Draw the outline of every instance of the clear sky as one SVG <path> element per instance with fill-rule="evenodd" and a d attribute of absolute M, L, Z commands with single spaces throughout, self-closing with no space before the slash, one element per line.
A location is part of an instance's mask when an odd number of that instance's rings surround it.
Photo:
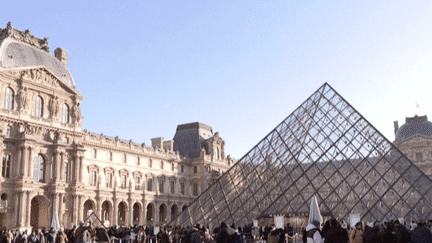
<path fill-rule="evenodd" d="M 77 88 L 84 96 L 82 107 L 84 129 L 141 143 L 151 144 L 151 138 L 163 137 L 167 140 L 173 139 L 177 125 L 198 121 L 209 125 L 226 141 L 225 152 L 238 159 L 245 154 L 326 81 L 390 140 L 394 140 L 393 121 L 398 120 L 401 126 L 407 116 L 428 114 L 432 121 L 432 1 L 307 1 L 271 0 L 261 1 L 249 0 L 241 1 L 229 0 L 205 1 L 199 0 L 167 1 L 121 0 L 56 1 L 8 1 L 1 3 L 0 27 L 5 28 L 8 20 L 19 30 L 30 29 L 32 34 L 38 37 L 48 37 L 51 54 L 57 46 L 68 50 L 68 67 L 74 78 Z"/>

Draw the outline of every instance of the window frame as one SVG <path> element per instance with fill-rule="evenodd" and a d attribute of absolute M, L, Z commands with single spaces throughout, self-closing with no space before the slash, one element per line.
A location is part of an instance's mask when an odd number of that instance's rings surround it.
<path fill-rule="evenodd" d="M 3 108 L 9 110 L 13 110 L 14 108 L 14 104 L 15 94 L 14 90 L 10 87 L 6 87 L 4 94 L 3 101 Z"/>
<path fill-rule="evenodd" d="M 37 95 L 35 99 L 34 114 L 34 116 L 39 117 L 43 117 L 44 113 L 44 102 L 43 98 L 39 95 Z"/>

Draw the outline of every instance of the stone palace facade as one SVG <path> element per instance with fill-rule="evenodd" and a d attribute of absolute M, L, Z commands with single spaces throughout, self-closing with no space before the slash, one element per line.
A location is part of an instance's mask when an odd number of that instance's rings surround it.
<path fill-rule="evenodd" d="M 236 161 L 224 154 L 224 142 L 217 133 L 213 134 L 211 126 L 200 123 L 194 123 L 179 125 L 173 140 L 154 138 L 151 146 L 82 130 L 82 117 L 80 107 L 83 97 L 75 87 L 74 81 L 66 66 L 67 62 L 67 51 L 59 48 L 55 50 L 53 55 L 49 54 L 48 38 L 41 39 L 33 36 L 29 30 L 24 31 L 16 30 L 9 21 L 5 29 L 0 29 L 0 150 L 1 164 L 0 187 L 0 228 L 17 228 L 24 229 L 48 227 L 55 211 L 62 226 L 69 227 L 86 219 L 89 212 L 94 212 L 106 226 L 143 224 L 148 225 L 159 225 L 169 222 Z"/>

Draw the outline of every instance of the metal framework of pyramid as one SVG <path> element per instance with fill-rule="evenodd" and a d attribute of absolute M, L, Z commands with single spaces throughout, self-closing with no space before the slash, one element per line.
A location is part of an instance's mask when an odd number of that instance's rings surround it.
<path fill-rule="evenodd" d="M 346 219 L 352 214 L 359 214 L 362 220 L 372 222 L 381 222 L 399 218 L 424 220 L 432 218 L 432 181 L 329 85 L 325 83 L 302 104 L 214 183 L 191 203 L 171 224 L 190 225 L 197 223 L 216 226 L 223 222 L 239 225 L 249 224 L 261 216 L 274 214 L 297 215 L 309 212 L 311 196 L 316 195 L 322 211 L 339 220 Z"/>

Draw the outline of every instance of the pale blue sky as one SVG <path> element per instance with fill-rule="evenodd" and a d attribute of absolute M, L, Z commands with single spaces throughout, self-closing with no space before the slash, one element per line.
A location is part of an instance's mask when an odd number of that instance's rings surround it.
<path fill-rule="evenodd" d="M 428 114 L 432 121 L 432 1 L 252 1 L 206 1 L 198 0 L 176 1 L 88 1 L 9 1 L 1 4 L 0 27 L 4 28 L 9 20 L 20 30 L 30 29 L 36 37 L 48 37 L 51 54 L 57 46 L 68 50 L 68 67 L 74 78 L 77 88 L 84 96 L 82 107 L 84 128 L 90 131 L 148 144 L 151 138 L 163 136 L 167 140 L 173 138 L 177 125 L 197 121 L 211 125 L 226 142 L 226 153 L 240 159 L 246 153 L 326 81 L 334 88 L 390 140 L 394 140 L 393 121 L 398 119 L 401 126 L 406 116 Z"/>

